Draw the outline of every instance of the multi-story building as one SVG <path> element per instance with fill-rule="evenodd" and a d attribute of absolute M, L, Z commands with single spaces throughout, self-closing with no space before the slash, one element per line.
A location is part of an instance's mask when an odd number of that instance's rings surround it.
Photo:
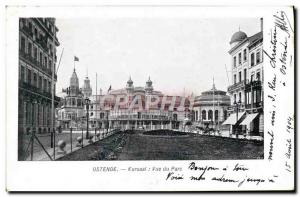
<path fill-rule="evenodd" d="M 232 66 L 231 70 L 232 84 L 228 87 L 228 91 L 231 97 L 231 105 L 228 110 L 230 117 L 222 124 L 227 124 L 232 125 L 232 133 L 236 133 L 250 135 L 262 135 L 264 130 L 263 125 L 263 22 L 261 18 L 261 31 L 249 37 L 248 37 L 246 33 L 239 31 L 233 34 L 230 41 L 230 48 L 229 53 L 232 57 Z"/>
<path fill-rule="evenodd" d="M 194 100 L 192 121 L 193 121 L 199 126 L 203 128 L 207 128 L 208 127 L 213 128 L 219 130 L 221 125 L 223 121 L 227 119 L 227 110 L 230 105 L 230 98 L 226 93 L 225 91 L 220 90 L 216 89 L 215 84 L 213 84 L 213 86 L 211 90 L 205 91 L 200 94 L 202 95 L 196 96 Z"/>
<path fill-rule="evenodd" d="M 70 87 L 64 90 L 64 95 L 62 95 L 62 105 L 56 110 L 58 111 L 57 115 L 60 126 L 64 129 L 70 128 L 85 129 L 86 127 L 86 116 L 89 120 L 89 129 L 96 129 L 119 128 L 123 130 L 130 129 L 141 129 L 141 128 L 149 130 L 154 129 L 178 129 L 182 127 L 185 120 L 190 118 L 190 110 L 189 101 L 186 97 L 165 95 L 162 92 L 154 90 L 150 76 L 146 83 L 145 87 L 134 87 L 133 82 L 131 78 L 128 80 L 125 88 L 114 90 L 110 90 L 107 94 L 91 95 L 92 90 L 89 83 L 89 80 L 85 80 L 84 89 L 86 89 L 84 97 L 83 90 L 79 89 L 79 85 L 77 76 L 75 70 L 74 71 L 70 81 Z M 88 106 L 86 98 L 89 100 Z"/>
<path fill-rule="evenodd" d="M 18 123 L 19 129 L 19 133 L 27 133 L 31 131 L 35 131 L 39 133 L 51 132 L 51 125 L 52 82 L 54 85 L 54 95 L 55 93 L 55 85 L 57 78 L 55 71 L 57 58 L 56 53 L 56 47 L 59 46 L 59 42 L 56 36 L 58 29 L 55 24 L 55 18 L 20 18 L 19 21 L 19 119 Z M 55 100 L 54 104 L 57 105 L 59 101 L 59 98 L 55 96 Z M 54 71 L 54 80 L 52 80 L 52 75 Z"/>
<path fill-rule="evenodd" d="M 91 96 L 91 103 L 89 106 L 90 127 L 105 128 L 119 128 L 123 130 L 128 129 L 140 129 L 142 128 L 147 130 L 158 129 L 178 129 L 183 126 L 184 120 L 190 117 L 189 101 L 187 98 L 180 96 L 174 96 L 164 95 L 162 92 L 154 90 L 150 76 L 146 83 L 145 87 L 135 87 L 131 78 L 128 80 L 125 88 L 115 90 L 111 90 L 107 95 L 95 95 Z M 147 105 L 147 103 L 153 103 L 151 104 Z"/>

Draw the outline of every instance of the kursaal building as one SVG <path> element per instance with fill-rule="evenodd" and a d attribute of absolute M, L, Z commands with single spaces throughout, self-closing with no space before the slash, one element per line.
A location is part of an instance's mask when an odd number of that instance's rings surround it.
<path fill-rule="evenodd" d="M 131 77 L 129 79 L 124 88 L 114 90 L 110 90 L 104 95 L 101 90 L 99 95 L 92 95 L 92 90 L 88 77 L 84 80 L 84 84 L 82 88 L 79 88 L 79 83 L 75 69 L 70 79 L 70 86 L 66 89 L 64 89 L 61 101 L 61 106 L 57 109 L 58 113 L 58 126 L 64 129 L 72 128 L 77 129 L 86 129 L 86 117 L 88 117 L 90 129 L 109 129 L 116 128 L 124 130 L 131 129 L 142 129 L 146 130 L 159 129 L 183 129 L 186 124 L 191 121 L 191 107 L 193 103 L 191 97 L 164 95 L 161 91 L 154 90 L 152 81 L 149 77 L 144 86 L 135 87 Z M 89 102 L 87 105 L 86 101 L 88 97 Z"/>
<path fill-rule="evenodd" d="M 249 36 L 244 32 L 240 30 L 232 35 L 230 42 L 230 48 L 229 53 L 232 57 L 231 75 L 232 83 L 228 88 L 231 99 L 231 105 L 228 110 L 230 115 L 223 125 L 231 125 L 230 129 L 232 134 L 243 134 L 248 136 L 250 135 L 254 136 L 263 135 L 264 127 L 263 97 L 263 78 L 264 74 L 263 67 L 263 19 L 260 19 L 261 27 L 261 31 L 251 36 Z"/>

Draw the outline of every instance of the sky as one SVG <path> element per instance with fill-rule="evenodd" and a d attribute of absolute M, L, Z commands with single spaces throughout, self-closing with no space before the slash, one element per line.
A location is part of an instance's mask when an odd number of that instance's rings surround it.
<path fill-rule="evenodd" d="M 105 94 L 110 86 L 114 89 L 124 88 L 130 75 L 135 86 L 144 86 L 150 75 L 154 89 L 170 95 L 200 95 L 202 91 L 212 89 L 213 77 L 217 89 L 226 91 L 231 82 L 230 72 L 231 68 L 231 58 L 228 52 L 230 48 L 229 42 L 233 34 L 240 29 L 250 36 L 260 31 L 260 23 L 259 18 L 211 18 L 207 19 L 199 18 L 97 18 L 56 18 L 56 24 L 59 30 L 57 34 L 60 45 L 57 49 L 58 63 L 61 56 L 61 61 L 58 68 L 57 93 L 69 86 L 69 81 L 74 68 L 74 55 L 80 59 L 75 64 L 80 86 L 82 88 L 84 77 L 89 76 L 94 95 L 96 91 L 96 72 L 98 76 L 98 95 L 101 88 Z M 227 75 L 225 65 L 228 71 Z"/>

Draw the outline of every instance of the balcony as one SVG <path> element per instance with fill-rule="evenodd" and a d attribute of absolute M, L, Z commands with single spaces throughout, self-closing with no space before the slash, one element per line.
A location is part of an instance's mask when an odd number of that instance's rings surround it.
<path fill-rule="evenodd" d="M 42 90 L 42 89 L 35 86 L 31 84 L 26 82 L 21 82 L 20 80 L 19 84 L 19 88 L 20 87 L 27 90 L 31 91 L 32 93 L 36 93 L 42 96 L 46 97 L 50 99 L 52 98 L 52 94 L 49 92 Z M 57 102 L 61 101 L 60 100 L 60 98 L 54 95 L 54 100 Z"/>
<path fill-rule="evenodd" d="M 238 89 L 244 89 L 245 87 L 246 81 L 244 80 L 241 81 L 232 85 L 228 87 L 228 92 L 232 92 Z"/>
<path fill-rule="evenodd" d="M 251 91 L 251 89 L 261 89 L 262 87 L 262 82 L 260 81 L 254 81 L 247 83 L 245 86 L 245 90 L 247 91 Z"/>
<path fill-rule="evenodd" d="M 40 35 L 40 36 L 36 38 L 37 43 L 40 44 L 41 47 L 47 52 L 48 52 L 47 39 L 47 37 L 45 36 Z"/>
<path fill-rule="evenodd" d="M 19 88 L 20 87 L 33 92 L 36 93 L 40 93 L 38 88 L 29 83 L 24 82 L 20 82 L 19 84 Z"/>
<path fill-rule="evenodd" d="M 32 38 L 34 37 L 33 31 L 31 30 L 30 29 L 30 28 L 25 25 L 25 24 L 24 22 L 22 28 L 20 28 L 26 35 Z"/>
<path fill-rule="evenodd" d="M 19 56 L 26 60 L 27 62 L 36 67 L 39 71 L 45 73 L 43 74 L 48 74 L 51 78 L 52 76 L 52 70 L 43 66 L 36 58 L 32 57 L 32 55 L 25 53 L 24 50 L 19 50 Z M 57 75 L 55 73 L 54 77 L 56 81 L 57 79 Z"/>
<path fill-rule="evenodd" d="M 263 101 L 259 102 L 258 102 L 251 104 L 247 104 L 246 107 L 247 110 L 252 109 L 263 108 Z"/>
<path fill-rule="evenodd" d="M 236 105 L 232 105 L 228 107 L 227 110 L 230 111 L 236 111 Z M 245 109 L 245 105 L 242 103 L 243 104 L 239 105 L 239 111 L 240 111 Z"/>

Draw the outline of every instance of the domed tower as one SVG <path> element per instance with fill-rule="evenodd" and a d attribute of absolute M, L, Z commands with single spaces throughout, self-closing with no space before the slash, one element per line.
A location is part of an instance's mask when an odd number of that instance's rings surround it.
<path fill-rule="evenodd" d="M 127 82 L 126 89 L 128 94 L 132 94 L 134 90 L 133 81 L 131 80 L 131 76 Z"/>
<path fill-rule="evenodd" d="M 150 78 L 150 75 L 148 79 L 146 82 L 145 90 L 146 94 L 151 94 L 153 90 L 152 82 Z"/>
<path fill-rule="evenodd" d="M 86 78 L 84 80 L 84 84 L 82 90 L 82 94 L 83 92 L 84 97 L 90 97 L 92 94 L 92 89 L 90 83 L 90 81 L 87 75 Z"/>
<path fill-rule="evenodd" d="M 232 48 L 238 44 L 240 42 L 247 38 L 247 34 L 239 30 L 239 31 L 233 34 L 230 41 L 231 48 Z"/>
<path fill-rule="evenodd" d="M 70 90 L 69 94 L 72 96 L 75 96 L 79 94 L 79 81 L 75 70 L 74 68 L 72 75 L 70 79 Z"/>

